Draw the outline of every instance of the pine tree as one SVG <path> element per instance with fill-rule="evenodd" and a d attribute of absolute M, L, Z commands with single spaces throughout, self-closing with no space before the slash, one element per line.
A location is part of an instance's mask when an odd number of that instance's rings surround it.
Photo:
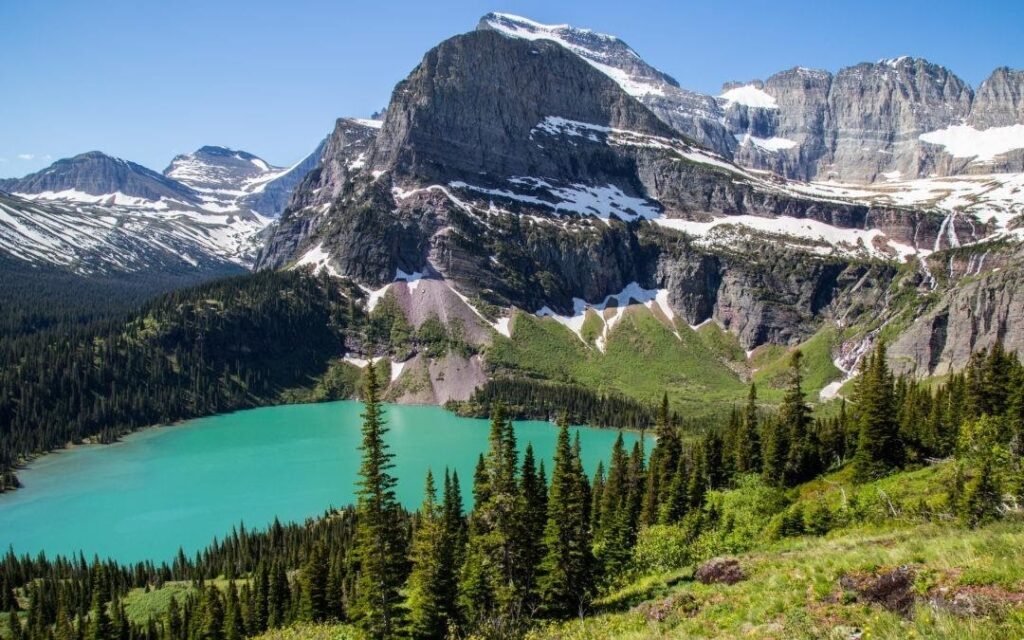
<path fill-rule="evenodd" d="M 166 626 L 170 640 L 181 640 L 185 637 L 183 631 L 184 627 L 177 599 L 172 595 L 169 602 L 166 617 L 167 622 Z"/>
<path fill-rule="evenodd" d="M 223 640 L 224 636 L 223 632 L 224 626 L 224 611 L 219 592 L 215 586 L 209 585 L 206 591 L 203 600 L 203 615 L 200 640 Z"/>
<path fill-rule="evenodd" d="M 87 635 L 87 640 L 114 640 L 111 628 L 111 622 L 107 610 L 107 587 L 106 574 L 102 565 L 96 560 L 92 570 L 92 589 L 93 593 Z"/>
<path fill-rule="evenodd" d="M 856 452 L 853 461 L 854 477 L 860 481 L 867 481 L 884 475 L 899 466 L 903 459 L 903 445 L 899 438 L 893 383 L 886 361 L 885 343 L 880 341 L 875 351 L 866 361 L 858 388 L 857 399 L 858 423 L 859 428 Z"/>
<path fill-rule="evenodd" d="M 394 637 L 399 631 L 399 589 L 403 581 L 403 568 L 405 553 L 402 529 L 399 523 L 399 507 L 394 494 L 395 479 L 391 474 L 393 456 L 383 439 L 387 430 L 382 416 L 375 367 L 371 362 L 366 369 L 361 451 L 362 459 L 359 474 L 357 497 L 355 542 L 352 554 L 358 572 L 355 596 L 349 611 L 360 627 L 372 637 L 381 639 Z"/>
<path fill-rule="evenodd" d="M 814 461 L 816 448 L 811 439 L 810 427 L 811 423 L 810 410 L 806 403 L 802 386 L 802 352 L 797 350 L 792 354 L 788 386 L 779 410 L 779 425 L 786 433 L 787 448 L 782 473 L 784 484 L 791 486 L 810 479 L 816 472 Z"/>
<path fill-rule="evenodd" d="M 268 611 L 267 624 L 273 628 L 284 626 L 289 618 L 289 611 L 293 603 L 292 595 L 287 576 L 287 571 L 282 560 L 275 560 L 270 570 L 268 579 L 267 600 Z"/>
<path fill-rule="evenodd" d="M 441 510 L 437 502 L 436 490 L 432 473 L 428 470 L 425 483 L 424 500 L 419 510 L 410 550 L 412 569 L 407 582 L 408 634 L 415 639 L 440 639 L 445 637 L 447 630 L 445 603 L 446 592 L 444 563 L 450 559 L 445 554 L 451 542 L 446 538 Z"/>
<path fill-rule="evenodd" d="M 586 477 L 580 473 L 579 461 L 570 444 L 567 420 L 562 416 L 556 447 L 548 503 L 548 516 L 544 538 L 546 553 L 541 565 L 541 576 L 538 584 L 541 606 L 551 615 L 571 615 L 583 610 L 589 602 L 593 586 L 593 563 L 589 525 L 586 516 Z"/>
<path fill-rule="evenodd" d="M 16 608 L 12 606 L 9 610 L 8 617 L 8 636 L 9 640 L 23 640 L 24 636 L 23 628 Z"/>
<path fill-rule="evenodd" d="M 224 640 L 241 640 L 246 637 L 245 628 L 243 622 L 242 610 L 235 581 L 229 582 L 225 605 L 224 634 Z"/>
<path fill-rule="evenodd" d="M 761 467 L 760 452 L 761 448 L 757 402 L 757 394 L 756 385 L 752 383 L 749 390 L 747 403 L 739 424 L 739 430 L 735 442 L 735 454 L 734 459 L 735 471 L 739 474 L 760 472 Z"/>
<path fill-rule="evenodd" d="M 621 431 L 615 440 L 611 454 L 608 476 L 602 489 L 602 499 L 599 505 L 601 527 L 592 532 L 596 545 L 596 559 L 603 573 L 607 576 L 617 576 L 631 556 L 630 533 L 629 493 L 630 487 L 630 460 L 626 453 L 623 437 Z"/>
<path fill-rule="evenodd" d="M 537 467 L 532 444 L 528 444 L 525 451 L 520 478 L 520 499 L 519 503 L 521 511 L 518 517 L 520 555 L 518 577 L 524 597 L 524 602 L 527 610 L 533 607 L 535 598 L 537 574 L 544 553 L 543 538 L 547 517 L 547 501 L 546 496 L 547 488 Z"/>
<path fill-rule="evenodd" d="M 991 458 L 986 456 L 980 466 L 977 478 L 968 489 L 964 502 L 962 517 L 968 525 L 974 527 L 998 518 L 1000 514 L 1001 494 L 998 484 L 993 476 L 994 470 Z"/>
<path fill-rule="evenodd" d="M 301 569 L 302 598 L 300 605 L 300 619 L 311 622 L 320 622 L 328 619 L 328 611 L 327 590 L 329 575 L 328 559 L 322 541 L 313 545 L 305 562 Z"/>
<path fill-rule="evenodd" d="M 650 457 L 649 472 L 646 477 L 646 483 L 640 520 L 643 525 L 654 525 L 659 519 L 662 507 L 661 500 L 668 495 L 682 449 L 677 427 L 673 423 L 669 407 L 667 393 L 664 393 L 656 419 L 656 443 Z"/>
<path fill-rule="evenodd" d="M 522 565 L 523 555 L 522 524 L 520 520 L 523 509 L 517 476 L 518 457 L 512 423 L 506 419 L 503 405 L 497 403 L 491 411 L 490 445 L 482 467 L 478 466 L 474 486 L 474 493 L 481 501 L 476 502 L 470 518 L 469 538 L 467 544 L 467 560 L 460 578 L 461 601 L 469 621 L 482 621 L 495 615 L 508 617 L 517 615 L 527 591 L 521 581 L 521 572 L 528 569 Z"/>

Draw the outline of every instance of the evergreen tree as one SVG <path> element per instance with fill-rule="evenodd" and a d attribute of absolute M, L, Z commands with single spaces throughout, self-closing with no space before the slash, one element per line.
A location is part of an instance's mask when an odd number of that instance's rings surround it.
<path fill-rule="evenodd" d="M 541 576 L 538 583 L 541 606 L 551 615 L 571 615 L 583 610 L 589 602 L 593 586 L 593 563 L 589 525 L 586 516 L 586 478 L 580 473 L 579 461 L 570 444 L 567 422 L 564 417 L 560 421 L 560 428 L 556 447 L 548 501 L 548 517 L 544 538 L 546 553 L 541 565 Z"/>
<path fill-rule="evenodd" d="M 224 611 L 219 592 L 215 586 L 209 585 L 205 592 L 203 605 L 204 609 L 200 636 L 201 640 L 223 640 L 224 636 Z"/>
<path fill-rule="evenodd" d="M 437 502 L 436 490 L 432 473 L 428 469 L 425 486 L 424 500 L 419 510 L 410 550 L 412 569 L 406 585 L 409 634 L 413 639 L 443 639 L 447 633 L 445 568 L 443 564 L 451 559 L 445 554 L 452 542 L 447 538 L 440 508 Z"/>
<path fill-rule="evenodd" d="M 893 383 L 886 361 L 886 350 L 884 342 L 879 341 L 874 353 L 866 360 L 857 392 L 858 433 L 857 448 L 853 461 L 854 477 L 861 481 L 867 481 L 884 475 L 899 466 L 903 459 L 903 446 L 899 438 Z"/>
<path fill-rule="evenodd" d="M 293 602 L 291 590 L 287 576 L 286 568 L 281 560 L 277 560 L 273 564 L 268 576 L 269 582 L 267 593 L 267 623 L 270 627 L 275 628 L 283 626 L 287 621 Z M 298 598 L 294 600 L 295 604 L 299 602 Z"/>
<path fill-rule="evenodd" d="M 547 517 L 547 488 L 536 464 L 532 444 L 528 444 L 525 451 L 520 478 L 520 506 L 521 512 L 518 516 L 520 558 L 518 576 L 527 610 L 533 608 L 536 590 L 537 571 L 544 554 L 543 538 Z"/>
<path fill-rule="evenodd" d="M 985 457 L 979 469 L 977 478 L 968 489 L 963 505 L 962 517 L 967 524 L 972 527 L 986 523 L 999 517 L 1002 498 L 998 483 L 994 477 L 994 468 L 990 457 Z"/>
<path fill-rule="evenodd" d="M 661 504 L 662 498 L 668 495 L 678 463 L 682 448 L 678 430 L 671 417 L 667 394 L 665 392 L 656 419 L 656 443 L 650 457 L 650 471 L 647 475 L 641 518 L 642 525 L 650 525 L 658 522 L 662 507 Z"/>
<path fill-rule="evenodd" d="M 811 422 L 810 410 L 806 403 L 802 386 L 802 352 L 797 350 L 792 354 L 787 390 L 779 410 L 779 418 L 780 428 L 786 431 L 785 440 L 788 445 L 783 465 L 782 473 L 784 485 L 792 486 L 810 479 L 816 472 L 814 461 L 816 456 L 816 448 L 811 438 L 810 428 Z"/>
<path fill-rule="evenodd" d="M 8 636 L 9 640 L 23 640 L 24 636 L 23 632 L 23 628 L 16 608 L 12 606 L 9 610 L 8 617 Z"/>
<path fill-rule="evenodd" d="M 102 565 L 97 560 L 93 566 L 93 583 L 92 588 L 93 594 L 89 618 L 87 640 L 114 640 L 111 628 L 111 622 L 107 610 L 107 587 L 106 574 Z"/>
<path fill-rule="evenodd" d="M 757 402 L 757 392 L 755 383 L 751 383 L 746 406 L 739 424 L 739 429 L 735 442 L 734 468 L 737 473 L 758 473 L 761 468 L 760 452 L 761 448 Z"/>
<path fill-rule="evenodd" d="M 375 367 L 372 362 L 366 367 L 361 451 L 362 455 L 357 494 L 356 540 L 352 555 L 357 567 L 356 593 L 350 608 L 351 617 L 372 637 L 381 639 L 394 637 L 399 632 L 399 589 L 403 581 L 404 541 L 399 519 L 399 510 L 394 491 L 396 482 L 390 471 L 393 467 L 392 456 L 383 438 L 387 430 L 382 415 Z"/>
<path fill-rule="evenodd" d="M 306 560 L 301 570 L 302 599 L 300 605 L 300 615 L 303 620 L 311 622 L 321 622 L 328 618 L 329 605 L 327 599 L 327 591 L 329 575 L 329 568 L 328 561 L 323 544 L 319 542 L 312 547 Z"/>
<path fill-rule="evenodd" d="M 230 581 L 228 586 L 227 595 L 225 601 L 224 640 L 241 640 L 246 637 L 245 628 L 243 621 L 242 610 L 237 588 L 234 581 Z"/>

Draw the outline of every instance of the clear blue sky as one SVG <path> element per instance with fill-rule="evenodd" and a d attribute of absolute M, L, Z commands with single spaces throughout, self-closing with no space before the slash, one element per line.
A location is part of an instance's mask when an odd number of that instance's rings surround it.
<path fill-rule="evenodd" d="M 649 62 L 677 78 L 683 86 L 715 94 L 724 80 L 763 78 L 797 64 L 833 70 L 857 62 L 909 54 L 942 63 L 976 87 L 996 66 L 1024 67 L 1024 1 L 864 0 L 694 1 L 645 2 L 638 0 L 559 2 L 533 0 L 348 2 L 337 0 L 242 1 L 210 0 L 0 0 L 0 177 L 19 176 L 49 164 L 50 160 L 97 148 L 162 171 L 172 156 L 210 143 L 245 149 L 283 166 L 305 156 L 330 129 L 337 115 L 365 116 L 386 105 L 392 87 L 415 66 L 426 50 L 447 37 L 473 29 L 479 17 L 492 10 L 516 13 L 544 22 L 584 26 L 623 37 Z"/>

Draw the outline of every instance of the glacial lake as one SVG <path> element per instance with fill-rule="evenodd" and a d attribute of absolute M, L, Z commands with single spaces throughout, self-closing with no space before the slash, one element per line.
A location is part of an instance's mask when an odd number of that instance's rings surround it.
<path fill-rule="evenodd" d="M 277 406 L 214 416 L 136 432 L 116 444 L 81 446 L 43 456 L 18 474 L 25 487 L 0 496 L 0 552 L 62 554 L 79 553 L 127 562 L 171 560 L 180 547 L 190 555 L 243 522 L 248 529 L 264 528 L 276 517 L 283 522 L 303 520 L 352 503 L 358 466 L 362 404 L 350 401 L 317 404 Z M 397 495 L 404 506 L 411 509 L 420 505 L 426 471 L 432 469 L 440 484 L 445 467 L 458 471 L 466 509 L 470 506 L 472 477 L 477 458 L 487 447 L 489 421 L 457 417 L 439 407 L 386 405 L 385 416 L 390 430 L 386 438 L 395 457 L 393 473 L 398 477 Z M 536 421 L 515 422 L 520 454 L 530 442 L 539 460 L 544 460 L 549 477 L 557 430 L 551 423 Z M 617 434 L 616 430 L 579 427 L 584 465 L 591 475 L 600 460 L 607 460 Z M 629 447 L 640 437 L 636 433 L 623 434 Z"/>

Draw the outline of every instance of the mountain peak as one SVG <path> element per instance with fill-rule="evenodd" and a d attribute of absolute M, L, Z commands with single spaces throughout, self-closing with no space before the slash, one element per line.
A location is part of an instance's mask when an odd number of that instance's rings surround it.
<path fill-rule="evenodd" d="M 58 160 L 46 168 L 6 184 L 7 191 L 20 195 L 83 200 L 93 200 L 97 197 L 115 195 L 129 202 L 167 199 L 193 203 L 197 195 L 189 188 L 141 165 L 94 150 Z"/>
<path fill-rule="evenodd" d="M 663 94 L 666 86 L 679 88 L 678 82 L 670 76 L 646 63 L 635 50 L 618 37 L 564 24 L 552 25 L 543 24 L 524 17 L 502 13 L 490 13 L 482 17 L 476 29 L 496 31 L 508 37 L 529 40 L 544 40 L 557 43 L 583 59 L 619 84 L 627 92 L 635 97 Z"/>
<path fill-rule="evenodd" d="M 265 182 L 264 178 L 282 171 L 280 167 L 274 167 L 254 154 L 248 152 L 215 145 L 207 145 L 190 154 L 182 154 L 173 158 L 170 164 L 164 171 L 164 175 L 196 189 L 205 190 L 247 191 L 253 184 Z"/>

